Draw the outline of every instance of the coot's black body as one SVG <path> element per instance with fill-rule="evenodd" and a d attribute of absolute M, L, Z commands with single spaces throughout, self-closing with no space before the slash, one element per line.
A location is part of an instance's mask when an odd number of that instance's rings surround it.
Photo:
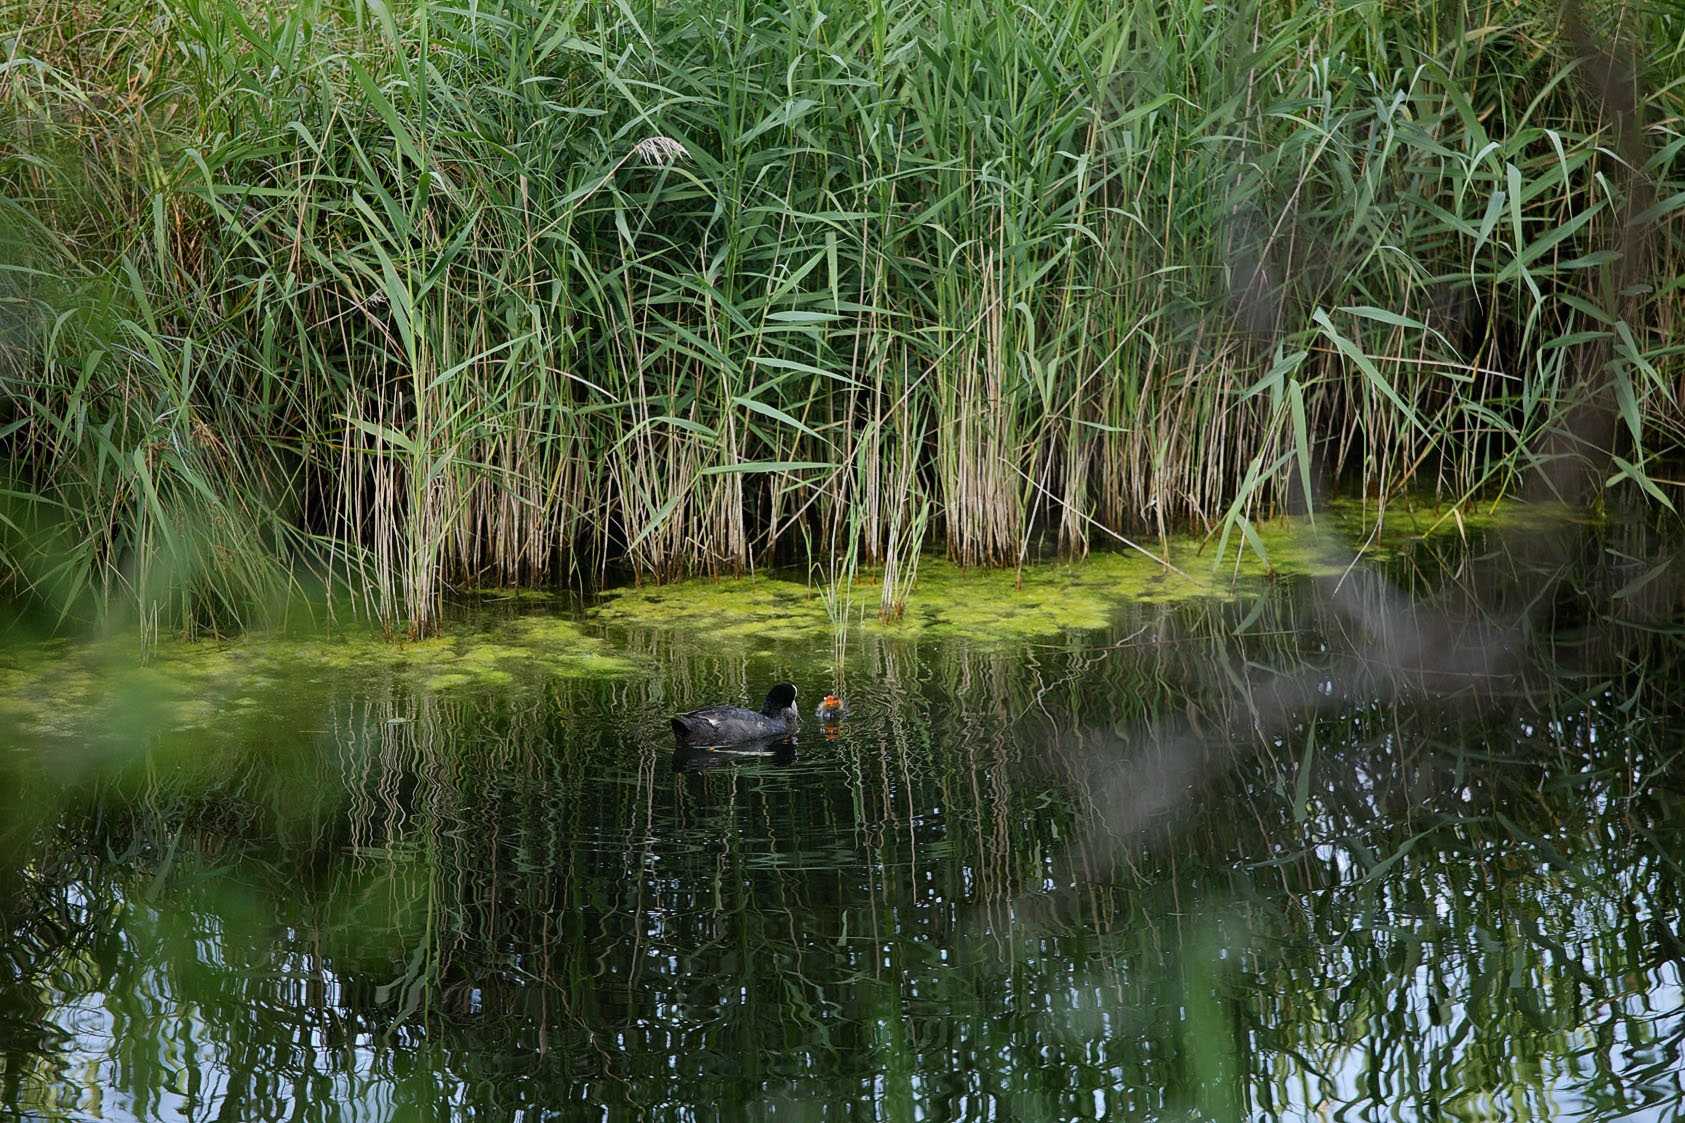
<path fill-rule="evenodd" d="M 680 741 L 676 746 L 671 760 L 674 773 L 695 773 L 725 766 L 762 762 L 782 766 L 794 762 L 798 756 L 795 739 L 792 735 L 778 738 L 748 742 L 719 747 L 688 743 Z"/>
<path fill-rule="evenodd" d="M 799 722 L 795 705 L 796 687 L 789 683 L 779 683 L 771 688 L 760 713 L 743 707 L 724 705 L 707 707 L 673 716 L 670 721 L 674 733 L 681 743 L 699 746 L 725 745 L 764 740 L 783 736 L 795 731 Z"/>

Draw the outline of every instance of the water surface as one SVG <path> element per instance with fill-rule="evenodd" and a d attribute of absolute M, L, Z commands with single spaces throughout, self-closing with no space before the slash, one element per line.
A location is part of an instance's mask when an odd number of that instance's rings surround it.
<path fill-rule="evenodd" d="M 15 646 L 6 656 L 0 787 L 0 1113 L 47 1119 L 935 1119 L 1336 1118 L 1677 1119 L 1682 1113 L 1682 749 L 1673 586 L 1630 545 L 1593 532 L 1570 548 L 1504 541 L 1426 548 L 1380 572 L 1258 585 L 1237 599 L 1118 605 L 1106 625 L 1033 637 L 853 634 L 843 657 L 852 716 L 839 730 L 806 724 L 793 746 L 755 756 L 675 752 L 664 715 L 705 701 L 748 701 L 788 677 L 810 702 L 832 683 L 830 635 L 619 623 L 542 603 L 482 604 L 455 622 L 451 638 L 400 658 L 297 642 L 209 644 L 140 672 L 76 644 Z"/>

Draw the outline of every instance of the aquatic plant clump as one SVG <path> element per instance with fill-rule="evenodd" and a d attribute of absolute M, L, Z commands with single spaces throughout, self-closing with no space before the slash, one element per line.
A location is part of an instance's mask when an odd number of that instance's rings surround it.
<path fill-rule="evenodd" d="M 1493 504 L 1465 510 L 1397 503 L 1377 522 L 1375 510 L 1353 500 L 1331 503 L 1321 519 L 1278 518 L 1250 526 L 1251 548 L 1182 534 L 1155 545 L 1156 557 L 1140 551 L 1096 551 L 1084 559 L 1035 562 L 1013 569 L 970 569 L 942 559 L 924 559 L 901 616 L 888 622 L 863 607 L 846 624 L 887 636 L 961 638 L 975 644 L 1013 641 L 1071 630 L 1098 630 L 1109 626 L 1124 603 L 1168 603 L 1195 598 L 1233 598 L 1252 592 L 1265 577 L 1338 577 L 1356 563 L 1379 564 L 1427 539 L 1480 533 L 1499 528 L 1542 528 L 1576 516 L 1557 504 Z M 812 639 L 836 627 L 822 591 L 792 578 L 762 577 L 694 580 L 608 591 L 593 612 L 604 624 L 687 631 L 744 643 Z M 869 571 L 855 577 L 861 587 L 872 588 L 877 576 Z"/>
<path fill-rule="evenodd" d="M 886 604 L 928 544 L 960 564 L 1015 565 L 1036 536 L 1072 556 L 1124 534 L 1220 524 L 1234 535 L 1328 479 L 1384 496 L 1427 483 L 1447 498 L 1505 492 L 1590 450 L 1596 481 L 1669 502 L 1650 471 L 1680 440 L 1685 23 L 1675 5 L 1412 1 L 1382 4 L 1065 2 L 1011 7 L 979 0 L 842 0 L 819 5 L 486 1 L 469 5 L 0 0 L 0 577 L 60 618 L 137 620 L 160 635 L 260 623 L 299 590 L 347 594 L 386 626 L 431 631 L 452 587 L 571 581 L 623 561 L 649 580 L 851 556 L 882 574 Z"/>
<path fill-rule="evenodd" d="M 481 694 L 506 689 L 532 690 L 552 680 L 621 676 L 638 670 L 640 665 L 567 617 L 545 614 L 493 621 L 466 621 L 452 628 L 450 636 L 416 641 L 395 641 L 371 632 L 308 638 L 250 633 L 235 639 L 157 644 L 144 665 L 136 665 L 132 640 L 78 643 L 59 641 L 0 649 L 0 729 L 44 737 L 130 735 L 137 730 L 167 731 L 206 728 L 234 721 L 297 690 L 366 692 L 386 684 L 425 694 Z"/>

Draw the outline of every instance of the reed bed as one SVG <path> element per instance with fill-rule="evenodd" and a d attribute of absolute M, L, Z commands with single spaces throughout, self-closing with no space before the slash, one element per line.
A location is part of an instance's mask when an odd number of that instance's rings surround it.
<path fill-rule="evenodd" d="M 138 619 L 154 632 L 230 628 L 277 612 L 289 592 L 325 589 L 395 628 L 426 631 L 455 586 L 593 580 L 622 565 L 643 579 L 749 569 L 772 560 L 883 566 L 882 614 L 895 615 L 927 547 L 969 564 L 1011 564 L 1044 547 L 1080 554 L 1108 532 L 1237 529 L 1336 480 L 1380 497 L 1426 488 L 1454 500 L 1559 480 L 1564 462 L 1671 505 L 1659 460 L 1680 448 L 1685 19 L 1664 4 L 1406 3 L 1012 4 L 918 0 L 429 3 L 322 0 L 266 7 L 227 0 L 0 0 L 0 572 L 60 618 Z"/>

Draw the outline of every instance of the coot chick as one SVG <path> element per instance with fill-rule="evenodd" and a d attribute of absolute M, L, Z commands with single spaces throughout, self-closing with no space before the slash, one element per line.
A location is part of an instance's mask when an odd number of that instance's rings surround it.
<path fill-rule="evenodd" d="M 674 716 L 669 720 L 675 735 L 682 742 L 694 745 L 722 745 L 769 739 L 793 732 L 799 723 L 795 703 L 797 688 L 789 683 L 778 683 L 770 689 L 760 713 L 741 707 L 728 705 L 710 706 Z"/>
<path fill-rule="evenodd" d="M 832 724 L 840 721 L 847 713 L 847 709 L 838 695 L 827 693 L 816 708 L 815 715 L 821 723 Z"/>

